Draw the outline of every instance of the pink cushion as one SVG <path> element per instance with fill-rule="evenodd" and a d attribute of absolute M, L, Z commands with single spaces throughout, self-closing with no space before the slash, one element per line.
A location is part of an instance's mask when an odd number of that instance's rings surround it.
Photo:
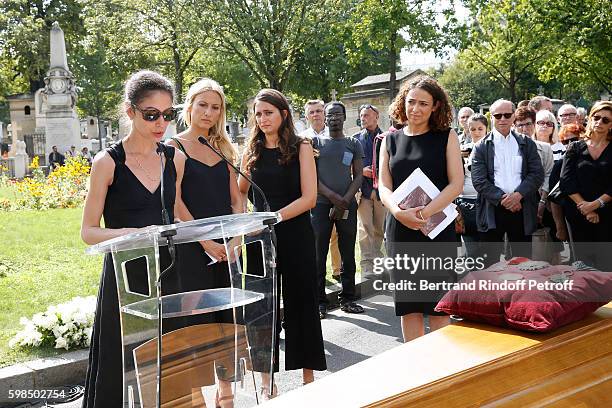
<path fill-rule="evenodd" d="M 516 258 L 507 262 L 501 262 L 492 266 L 487 270 L 472 272 L 460 282 L 465 283 L 474 282 L 476 290 L 450 290 L 439 302 L 434 310 L 457 316 L 470 320 L 500 326 L 507 326 L 521 330 L 541 332 L 546 332 L 581 319 L 612 300 L 612 274 L 596 271 L 580 271 L 570 266 L 558 265 L 532 271 L 524 271 L 519 268 L 525 260 Z M 505 280 L 499 276 L 508 273 L 515 273 L 523 276 L 525 289 L 478 289 L 478 282 L 483 280 L 500 283 Z M 572 274 L 568 278 L 573 281 L 572 289 L 544 288 L 527 288 L 528 283 L 537 284 L 552 283 L 550 277 L 562 273 Z M 521 281 L 510 281 L 516 283 Z"/>

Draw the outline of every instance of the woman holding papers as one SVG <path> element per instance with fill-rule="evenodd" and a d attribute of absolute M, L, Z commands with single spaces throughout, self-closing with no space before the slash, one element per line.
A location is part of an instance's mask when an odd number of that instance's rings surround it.
<path fill-rule="evenodd" d="M 197 139 L 204 137 L 214 148 L 230 161 L 235 162 L 236 154 L 225 129 L 225 97 L 222 87 L 212 79 L 204 78 L 192 85 L 187 93 L 180 119 L 187 125 L 188 129 L 170 140 L 168 144 L 182 151 L 186 157 L 184 175 L 178 192 L 175 215 L 182 221 L 226 215 L 242 212 L 242 202 L 234 170 L 209 147 Z M 207 240 L 179 245 L 177 259 L 183 292 L 226 287 L 230 287 L 230 279 L 225 247 L 222 241 Z M 230 354 L 217 353 L 214 371 L 201 369 L 200 374 L 205 373 L 197 381 L 198 386 L 215 384 L 215 372 L 219 386 L 215 401 L 216 406 L 227 407 L 233 406 L 231 384 L 231 380 L 234 374 L 234 357 Z M 206 323 L 234 323 L 232 309 L 213 313 L 193 316 L 179 320 L 169 319 L 177 328 Z"/>
<path fill-rule="evenodd" d="M 449 324 L 449 318 L 445 315 L 434 311 L 435 305 L 444 292 L 444 283 L 455 281 L 456 235 L 452 221 L 432 239 L 422 232 L 431 229 L 431 219 L 445 219 L 443 212 L 454 213 L 453 209 L 445 210 L 463 190 L 463 174 L 461 154 L 457 135 L 450 127 L 452 119 L 452 109 L 446 93 L 433 78 L 422 76 L 404 85 L 391 106 L 390 113 L 393 118 L 405 125 L 404 129 L 389 134 L 383 141 L 380 154 L 379 181 L 381 200 L 389 211 L 386 224 L 386 238 L 387 256 L 394 259 L 394 266 L 390 272 L 392 281 L 398 285 L 394 293 L 396 315 L 401 316 L 403 337 L 407 342 L 424 334 L 423 314 L 428 314 L 431 329 L 435 330 Z M 417 191 L 427 191 L 426 184 L 430 180 L 440 192 L 437 196 L 429 197 L 426 205 L 410 205 L 411 199 L 394 199 L 393 193 L 417 168 L 423 172 L 423 189 L 416 189 L 410 195 L 418 196 Z"/>

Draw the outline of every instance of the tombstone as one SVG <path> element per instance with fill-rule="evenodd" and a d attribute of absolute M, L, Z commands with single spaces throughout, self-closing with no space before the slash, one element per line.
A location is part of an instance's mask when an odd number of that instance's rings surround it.
<path fill-rule="evenodd" d="M 59 152 L 67 151 L 73 144 L 79 151 L 81 147 L 80 126 L 75 109 L 75 105 L 77 96 L 76 89 L 72 73 L 68 70 L 64 34 L 56 21 L 52 26 L 50 38 L 50 66 L 44 81 L 46 86 L 42 92 L 43 98 L 42 105 L 46 102 L 45 119 L 45 152 L 47 156 L 51 152 L 52 146 L 57 145 Z"/>
<path fill-rule="evenodd" d="M 14 177 L 20 179 L 25 177 L 28 164 L 29 160 L 28 156 L 26 152 L 26 143 L 19 140 L 15 142 L 15 154 L 13 158 L 14 162 Z"/>

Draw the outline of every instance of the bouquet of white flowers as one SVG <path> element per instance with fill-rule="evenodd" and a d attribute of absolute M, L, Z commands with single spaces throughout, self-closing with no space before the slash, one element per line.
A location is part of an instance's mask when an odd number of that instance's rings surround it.
<path fill-rule="evenodd" d="M 21 347 L 36 347 L 52 345 L 56 348 L 62 348 L 67 349 L 88 347 L 90 344 L 96 305 L 96 296 L 76 297 L 65 303 L 49 307 L 45 312 L 35 314 L 31 320 L 24 317 L 20 318 L 20 323 L 24 328 L 15 335 L 9 342 L 10 348 Z"/>

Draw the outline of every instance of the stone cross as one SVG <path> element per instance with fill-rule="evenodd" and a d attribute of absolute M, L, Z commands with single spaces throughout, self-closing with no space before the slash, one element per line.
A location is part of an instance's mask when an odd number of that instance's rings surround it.
<path fill-rule="evenodd" d="M 334 89 L 331 90 L 331 95 L 332 101 L 337 101 L 336 97 L 337 95 L 337 91 Z"/>

